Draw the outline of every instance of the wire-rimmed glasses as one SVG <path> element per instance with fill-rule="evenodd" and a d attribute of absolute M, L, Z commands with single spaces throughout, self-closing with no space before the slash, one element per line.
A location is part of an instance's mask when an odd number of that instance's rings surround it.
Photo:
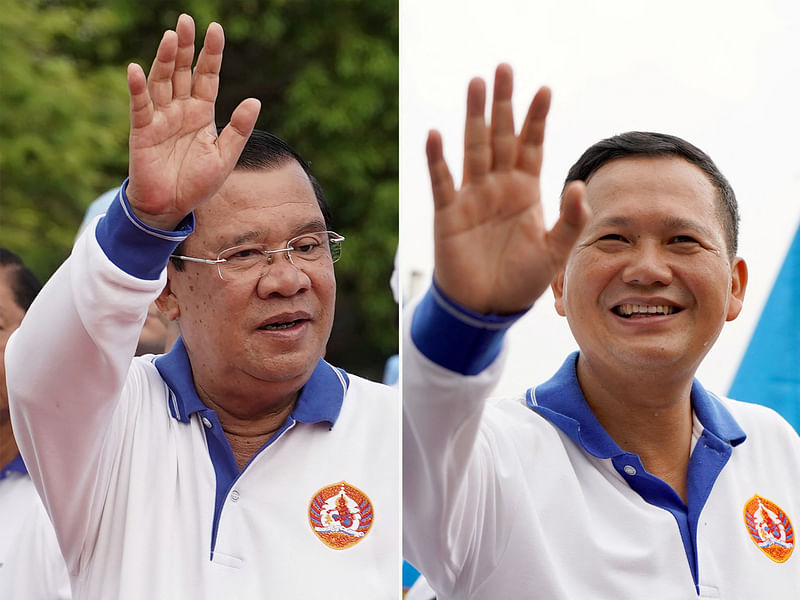
<path fill-rule="evenodd" d="M 215 259 L 209 259 L 179 255 L 171 255 L 171 258 L 198 263 L 216 265 L 220 278 L 225 281 L 236 281 L 251 277 L 255 274 L 264 274 L 260 267 L 272 265 L 276 254 L 284 253 L 287 259 L 298 268 L 302 269 L 304 264 L 324 260 L 336 263 L 341 256 L 344 237 L 332 231 L 321 231 L 319 232 L 305 233 L 289 240 L 284 248 L 270 249 L 264 244 L 252 243 L 235 246 L 221 251 Z"/>

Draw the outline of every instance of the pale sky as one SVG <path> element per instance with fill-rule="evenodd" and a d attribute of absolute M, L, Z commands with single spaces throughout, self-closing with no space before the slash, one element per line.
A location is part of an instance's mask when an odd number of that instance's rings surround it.
<path fill-rule="evenodd" d="M 800 84 L 800 3 L 784 0 L 749 1 L 681 0 L 660 3 L 631 0 L 400 0 L 400 170 L 401 280 L 407 289 L 411 271 L 421 271 L 427 284 L 432 270 L 432 210 L 424 147 L 427 131 L 434 127 L 443 133 L 446 157 L 456 180 L 460 180 L 466 88 L 470 77 L 482 76 L 490 86 L 497 63 L 510 62 L 515 72 L 514 107 L 518 125 L 539 85 L 551 86 L 553 99 L 546 138 L 543 177 L 544 211 L 550 224 L 555 220 L 562 181 L 569 167 L 588 146 L 601 139 L 629 130 L 659 131 L 681 136 L 707 152 L 729 179 L 737 195 L 741 215 L 740 254 L 749 262 L 750 278 L 744 311 L 736 321 L 728 324 L 697 375 L 709 389 L 725 395 L 800 220 Z M 497 393 L 515 393 L 546 380 L 575 346 L 565 320 L 555 315 L 549 293 L 509 333 L 509 363 Z"/>

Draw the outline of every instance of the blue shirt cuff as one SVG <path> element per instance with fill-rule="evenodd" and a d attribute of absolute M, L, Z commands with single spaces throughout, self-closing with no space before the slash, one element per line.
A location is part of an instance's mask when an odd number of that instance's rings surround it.
<path fill-rule="evenodd" d="M 164 231 L 150 227 L 137 218 L 130 207 L 125 191 L 129 180 L 126 179 L 107 211 L 98 224 L 95 233 L 97 241 L 108 258 L 118 267 L 132 276 L 146 280 L 158 280 L 176 247 L 194 231 L 194 214 L 187 215 L 174 231 Z"/>
<path fill-rule="evenodd" d="M 438 288 L 434 282 L 415 310 L 411 324 L 411 339 L 423 355 L 440 366 L 464 375 L 476 375 L 490 365 L 498 356 L 502 348 L 502 342 L 506 332 L 526 311 L 509 315 L 483 315 L 462 307 L 445 296 Z"/>

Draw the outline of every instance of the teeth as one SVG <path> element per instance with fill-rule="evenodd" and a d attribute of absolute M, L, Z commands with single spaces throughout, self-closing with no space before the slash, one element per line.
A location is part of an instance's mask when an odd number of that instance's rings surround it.
<path fill-rule="evenodd" d="M 262 326 L 262 329 L 273 330 L 277 330 L 286 329 L 291 327 L 298 323 L 298 321 L 291 321 L 293 322 L 277 323 L 269 324 Z"/>
<path fill-rule="evenodd" d="M 617 313 L 623 316 L 631 316 L 637 314 L 656 314 L 669 315 L 675 313 L 675 307 L 664 305 L 649 305 L 627 304 L 622 304 L 617 307 Z"/>

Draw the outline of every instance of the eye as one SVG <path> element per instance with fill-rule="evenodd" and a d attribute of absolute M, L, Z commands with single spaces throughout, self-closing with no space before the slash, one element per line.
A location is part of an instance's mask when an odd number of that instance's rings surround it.
<path fill-rule="evenodd" d="M 291 245 L 293 249 L 292 252 L 296 255 L 303 257 L 313 257 L 319 254 L 322 247 L 323 240 L 318 236 L 310 235 L 306 235 L 292 240 Z"/>
<path fill-rule="evenodd" d="M 675 236 L 670 239 L 670 243 L 685 244 L 699 244 L 698 240 L 690 236 L 686 235 L 678 235 L 680 236 Z"/>
<path fill-rule="evenodd" d="M 601 237 L 600 237 L 598 241 L 614 241 L 627 242 L 628 240 L 623 236 L 619 234 L 607 234 Z"/>
<path fill-rule="evenodd" d="M 227 261 L 232 262 L 242 262 L 251 261 L 260 257 L 263 252 L 260 246 L 241 246 L 239 247 L 232 248 L 222 253 L 221 257 Z"/>
<path fill-rule="evenodd" d="M 595 242 L 596 247 L 603 251 L 612 252 L 624 250 L 626 248 L 630 246 L 630 241 L 624 235 L 616 233 L 610 233 L 600 236 Z"/>

